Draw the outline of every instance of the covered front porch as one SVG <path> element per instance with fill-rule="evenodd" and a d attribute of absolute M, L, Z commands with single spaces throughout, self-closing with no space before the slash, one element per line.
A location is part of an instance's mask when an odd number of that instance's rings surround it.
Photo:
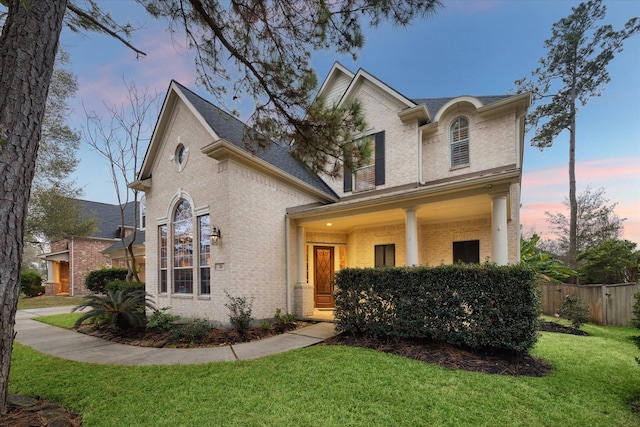
<path fill-rule="evenodd" d="M 66 250 L 58 252 L 41 255 L 40 258 L 46 261 L 47 265 L 47 279 L 44 283 L 45 289 L 45 295 L 56 296 L 65 296 L 70 295 L 70 273 L 69 250 Z"/>
<path fill-rule="evenodd" d="M 289 232 L 296 237 L 290 240 L 292 259 L 290 287 L 293 286 L 291 304 L 296 314 L 308 318 L 329 317 L 333 306 L 333 277 L 336 271 L 348 267 L 435 265 L 457 262 L 479 262 L 490 261 L 500 264 L 516 263 L 519 258 L 517 207 L 512 206 L 511 200 L 518 200 L 518 185 L 503 181 L 482 182 L 460 188 L 427 188 L 420 186 L 381 193 L 364 193 L 331 205 L 300 207 L 288 210 Z"/>

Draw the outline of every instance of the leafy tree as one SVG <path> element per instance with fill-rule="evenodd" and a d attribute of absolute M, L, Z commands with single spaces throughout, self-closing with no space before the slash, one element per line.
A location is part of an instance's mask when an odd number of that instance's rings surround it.
<path fill-rule="evenodd" d="M 67 189 L 54 186 L 47 189 L 39 189 L 32 194 L 29 213 L 26 223 L 26 227 L 29 233 L 35 236 L 43 236 L 48 243 L 72 237 L 89 236 L 97 230 L 96 220 L 94 216 L 83 211 L 81 203 L 73 197 L 75 193 Z"/>
<path fill-rule="evenodd" d="M 354 56 L 364 41 L 361 21 L 368 19 L 371 26 L 387 20 L 404 26 L 414 18 L 429 15 L 440 6 L 439 0 L 347 0 L 339 2 L 284 0 L 277 1 L 225 2 L 213 0 L 139 0 L 154 16 L 167 18 L 174 29 L 182 27 L 196 52 L 201 82 L 214 93 L 223 94 L 225 88 L 231 91 L 230 96 L 252 95 L 256 104 L 254 122 L 258 131 L 268 135 L 295 135 L 294 152 L 305 145 L 310 148 L 301 157 L 320 170 L 313 153 L 342 154 L 342 150 L 328 149 L 350 139 L 340 127 L 329 131 L 335 122 L 322 119 L 323 114 L 314 114 L 316 120 L 304 121 L 316 81 L 310 62 L 312 50 L 334 48 L 338 53 L 349 52 Z M 133 27 L 117 23 L 92 0 L 85 0 L 85 9 L 68 0 L 0 0 L 7 9 L 0 41 L 0 415 L 5 414 L 15 317 L 19 291 L 19 278 L 26 212 L 41 133 L 44 109 L 63 23 L 75 31 L 97 31 L 115 37 L 141 57 L 145 54 L 127 41 Z M 327 106 L 327 116 L 336 115 L 333 106 Z M 313 138 L 317 135 L 335 135 L 329 139 Z M 347 124 L 352 116 L 347 109 Z M 330 167 L 329 173 L 340 168 Z"/>
<path fill-rule="evenodd" d="M 531 110 L 528 119 L 529 124 L 537 129 L 531 143 L 542 150 L 552 145 L 555 138 L 566 129 L 569 133 L 569 205 L 570 209 L 568 243 L 568 254 L 569 266 L 575 267 L 576 257 L 579 251 L 577 243 L 578 205 L 576 194 L 575 159 L 578 104 L 585 106 L 591 97 L 598 96 L 611 79 L 607 70 L 608 65 L 615 55 L 623 50 L 623 42 L 640 31 L 640 20 L 635 17 L 629 20 L 621 30 L 615 31 L 611 25 L 597 26 L 598 22 L 605 18 L 606 9 L 601 0 L 590 0 L 573 8 L 570 15 L 553 24 L 551 37 L 544 42 L 544 46 L 547 50 L 547 56 L 539 59 L 540 66 L 532 72 L 533 81 L 525 77 L 515 82 L 519 91 L 531 91 L 535 108 Z"/>
<path fill-rule="evenodd" d="M 44 245 L 52 241 L 69 236 L 83 236 L 91 233 L 95 229 L 89 224 L 92 220 L 79 218 L 79 212 L 69 212 L 70 204 L 69 198 L 78 198 L 82 193 L 68 177 L 75 169 L 78 163 L 76 153 L 79 147 L 80 139 L 79 133 L 70 128 L 67 122 L 71 109 L 67 101 L 77 92 L 77 77 L 67 68 L 70 63 L 68 55 L 64 50 L 58 50 L 44 113 L 41 138 L 31 191 L 24 241 L 23 264 L 40 267 L 42 262 L 36 256 L 44 251 Z M 60 234 L 63 229 L 68 231 Z M 79 211 L 79 206 L 73 209 Z"/>
<path fill-rule="evenodd" d="M 609 204 L 609 200 L 604 197 L 605 189 L 592 190 L 588 186 L 584 192 L 577 197 L 576 202 L 577 207 L 576 216 L 576 250 L 580 253 L 589 248 L 597 246 L 609 239 L 618 239 L 623 229 L 623 222 L 627 219 L 618 217 L 614 212 L 617 203 Z M 551 226 L 551 231 L 558 237 L 557 242 L 560 252 L 566 254 L 570 251 L 570 232 L 571 228 L 570 219 L 562 212 L 551 213 L 546 211 L 547 221 Z M 563 203 L 566 207 L 570 209 L 570 201 L 566 198 Z"/>
<path fill-rule="evenodd" d="M 585 261 L 579 270 L 585 283 L 601 283 L 608 284 L 629 282 L 630 278 L 629 274 L 632 269 L 637 268 L 640 260 L 638 254 L 635 253 L 636 243 L 626 240 L 619 240 L 611 239 L 604 241 L 597 246 L 587 249 L 578 256 L 578 261 Z"/>
<path fill-rule="evenodd" d="M 554 258 L 548 253 L 539 248 L 538 245 L 540 238 L 537 234 L 533 234 L 530 239 L 521 238 L 521 263 L 530 267 L 537 273 L 539 280 L 559 282 L 563 282 L 571 276 L 577 275 L 576 271 L 566 266 L 559 260 Z"/>
<path fill-rule="evenodd" d="M 138 200 L 139 190 L 128 188 L 134 180 L 141 161 L 141 156 L 148 141 L 143 139 L 151 130 L 147 119 L 157 105 L 159 93 L 151 94 L 146 90 L 140 90 L 132 83 L 124 83 L 129 92 L 128 107 L 107 106 L 111 116 L 108 121 L 99 116 L 95 112 L 87 113 L 87 130 L 85 134 L 87 143 L 108 162 L 111 176 L 120 209 L 121 226 L 124 231 L 127 222 L 125 215 L 126 206 L 129 202 L 133 202 L 133 224 L 137 224 L 138 216 Z M 139 278 L 133 248 L 137 233 L 137 227 L 134 227 L 131 236 L 120 235 L 120 239 L 125 252 L 125 264 L 128 271 L 127 280 L 139 282 Z"/>

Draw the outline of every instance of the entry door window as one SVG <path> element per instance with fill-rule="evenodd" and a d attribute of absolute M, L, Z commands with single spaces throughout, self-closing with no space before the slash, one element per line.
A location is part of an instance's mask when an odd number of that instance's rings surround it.
<path fill-rule="evenodd" d="M 453 259 L 454 263 L 460 262 L 465 263 L 480 263 L 479 244 L 479 240 L 472 240 L 470 241 L 465 241 L 453 242 Z"/>

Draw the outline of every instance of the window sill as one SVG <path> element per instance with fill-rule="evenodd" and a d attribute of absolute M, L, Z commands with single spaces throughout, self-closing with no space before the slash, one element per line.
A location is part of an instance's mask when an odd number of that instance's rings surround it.
<path fill-rule="evenodd" d="M 201 295 L 197 296 L 197 299 L 200 300 L 208 301 L 212 299 L 211 298 L 210 295 Z"/>
<path fill-rule="evenodd" d="M 464 164 L 466 165 L 461 165 L 453 167 L 452 166 L 449 170 L 450 172 L 462 169 L 469 168 L 470 168 L 470 164 Z"/>
<path fill-rule="evenodd" d="M 181 299 L 193 299 L 195 295 L 191 294 L 186 294 L 178 293 L 174 293 L 173 295 L 172 293 L 172 298 Z"/>

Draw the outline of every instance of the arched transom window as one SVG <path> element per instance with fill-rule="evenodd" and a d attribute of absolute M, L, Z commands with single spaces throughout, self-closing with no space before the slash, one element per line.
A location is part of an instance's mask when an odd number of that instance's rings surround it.
<path fill-rule="evenodd" d="M 174 269 L 173 273 L 173 285 L 174 293 L 193 293 L 193 257 L 194 245 L 193 240 L 194 236 L 193 223 L 193 215 L 191 206 L 188 201 L 183 199 L 178 204 L 175 211 L 173 221 L 174 238 L 173 241 L 173 265 Z"/>
<path fill-rule="evenodd" d="M 467 165 L 470 163 L 469 147 L 469 123 L 467 119 L 463 117 L 458 117 L 452 124 L 450 130 L 451 163 L 451 168 L 454 168 Z"/>
<path fill-rule="evenodd" d="M 170 223 L 159 225 L 158 229 L 159 263 L 159 293 L 193 294 L 210 295 L 211 274 L 210 270 L 211 260 L 211 226 L 210 217 L 207 213 L 194 217 L 194 211 L 189 201 L 185 199 L 180 199 L 175 207 Z"/>

